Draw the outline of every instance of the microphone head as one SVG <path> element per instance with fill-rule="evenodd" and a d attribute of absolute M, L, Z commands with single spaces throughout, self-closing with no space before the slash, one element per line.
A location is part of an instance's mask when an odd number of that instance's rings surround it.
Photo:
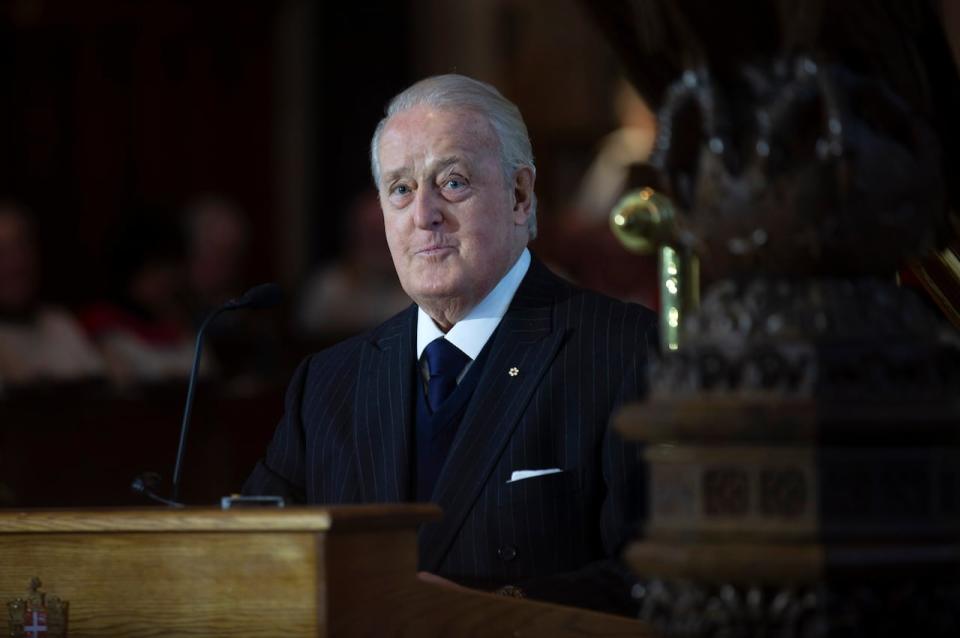
<path fill-rule="evenodd" d="M 281 287 L 277 283 L 270 282 L 255 286 L 247 291 L 240 297 L 229 302 L 230 309 L 244 308 L 261 309 L 274 307 L 280 304 L 284 295 Z"/>

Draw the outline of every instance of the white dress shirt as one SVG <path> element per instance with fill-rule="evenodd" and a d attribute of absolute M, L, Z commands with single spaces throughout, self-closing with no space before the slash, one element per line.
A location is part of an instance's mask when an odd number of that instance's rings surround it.
<path fill-rule="evenodd" d="M 501 321 L 529 267 L 531 260 L 529 250 L 525 248 L 517 261 L 485 298 L 478 303 L 465 317 L 452 326 L 450 330 L 445 334 L 422 308 L 418 308 L 417 329 L 417 360 L 421 359 L 424 350 L 428 344 L 437 338 L 445 338 L 468 356 L 470 360 L 458 377 L 458 383 L 462 379 Z M 421 372 L 425 382 L 429 380 L 429 372 L 424 359 L 421 363 Z"/>

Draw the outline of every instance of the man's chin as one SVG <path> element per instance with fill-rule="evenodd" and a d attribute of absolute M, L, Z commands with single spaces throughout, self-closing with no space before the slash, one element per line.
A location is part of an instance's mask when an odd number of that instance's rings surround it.
<path fill-rule="evenodd" d="M 436 303 L 454 300 L 462 296 L 462 291 L 458 288 L 454 286 L 432 286 L 428 287 L 421 287 L 408 291 L 408 295 L 420 304 L 429 303 Z"/>
<path fill-rule="evenodd" d="M 458 263 L 448 259 L 444 264 L 434 264 L 420 263 L 418 267 L 411 270 L 406 279 L 405 288 L 421 296 L 442 298 L 456 295 L 465 289 L 466 278 Z"/>
<path fill-rule="evenodd" d="M 466 302 L 469 296 L 468 289 L 463 279 L 446 278 L 442 280 L 426 281 L 422 278 L 413 280 L 414 285 L 409 287 L 405 286 L 405 291 L 417 304 L 423 307 L 447 306 L 451 304 L 460 305 Z"/>

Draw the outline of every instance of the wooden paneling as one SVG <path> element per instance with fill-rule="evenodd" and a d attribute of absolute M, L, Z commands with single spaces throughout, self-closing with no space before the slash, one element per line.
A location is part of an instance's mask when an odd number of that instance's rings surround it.
<path fill-rule="evenodd" d="M 646 636 L 650 630 L 633 620 L 570 608 L 423 583 L 416 578 L 416 527 L 439 514 L 430 504 L 312 509 L 227 511 L 127 510 L 0 513 L 0 603 L 24 594 L 31 577 L 40 577 L 44 590 L 70 602 L 69 628 L 71 637 L 224 635 L 237 636 L 551 636 Z"/>
<path fill-rule="evenodd" d="M 117 636 L 234 635 L 239 628 L 245 636 L 312 635 L 317 624 L 314 608 L 315 588 L 324 581 L 316 558 L 318 537 L 309 532 L 276 534 L 266 532 L 238 534 L 216 532 L 158 533 L 91 533 L 34 535 L 0 533 L 0 600 L 6 601 L 24 593 L 31 577 L 40 577 L 45 591 L 51 592 L 70 602 L 69 629 L 71 638 Z"/>
<path fill-rule="evenodd" d="M 386 504 L 371 506 L 341 506 L 329 508 L 298 507 L 277 509 L 261 508 L 222 510 L 209 508 L 199 509 L 170 509 L 166 508 L 144 509 L 81 510 L 0 511 L 0 533 L 33 533 L 140 532 L 201 532 L 306 531 L 313 532 L 392 529 L 414 527 L 419 523 L 440 518 L 440 509 L 430 504 Z"/>
<path fill-rule="evenodd" d="M 76 388 L 0 401 L 0 506 L 27 507 L 125 506 L 149 504 L 146 498 L 131 491 L 129 486 L 136 475 L 147 470 L 159 472 L 165 481 L 158 491 L 167 496 L 177 447 L 186 381 L 138 397 L 120 399 L 93 392 L 83 394 Z M 282 387 L 271 388 L 251 397 L 231 397 L 213 387 L 200 386 L 184 461 L 181 496 L 188 504 L 216 504 L 219 498 L 239 491 L 258 458 L 262 456 L 282 410 Z M 3 484 L 10 491 L 4 498 Z"/>

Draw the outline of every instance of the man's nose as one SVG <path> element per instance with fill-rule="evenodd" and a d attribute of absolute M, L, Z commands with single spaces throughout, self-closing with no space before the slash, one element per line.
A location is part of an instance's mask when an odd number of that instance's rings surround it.
<path fill-rule="evenodd" d="M 443 224 L 444 216 L 440 199 L 430 188 L 421 188 L 416 191 L 414 206 L 414 223 L 419 228 L 427 230 L 432 230 Z"/>

